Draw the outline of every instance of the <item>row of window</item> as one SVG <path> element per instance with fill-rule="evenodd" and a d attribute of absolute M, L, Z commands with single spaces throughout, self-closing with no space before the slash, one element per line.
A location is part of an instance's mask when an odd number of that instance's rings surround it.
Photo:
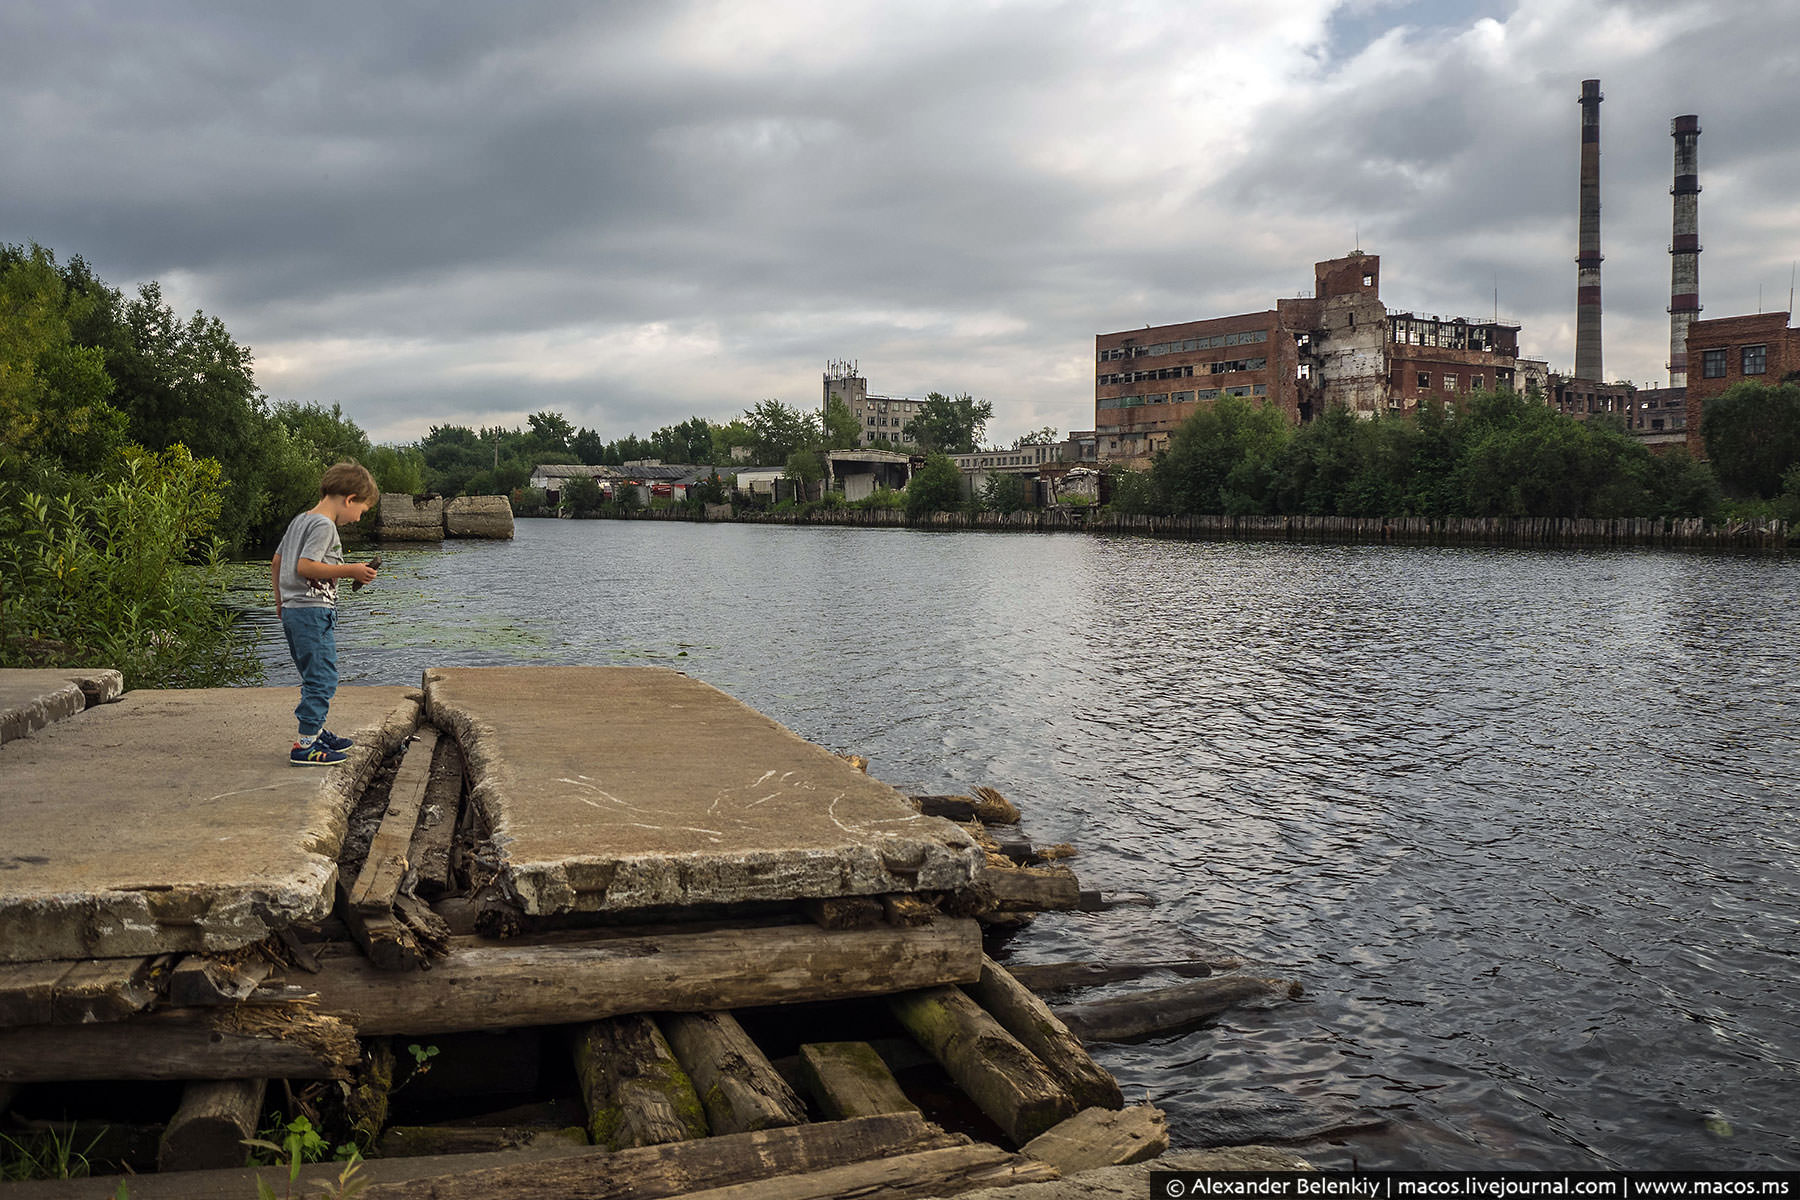
<path fill-rule="evenodd" d="M 1267 357 L 1229 360 L 1132 372 L 1123 372 L 1097 375 L 1096 379 L 1097 385 L 1122 384 L 1155 380 L 1193 377 L 1197 371 L 1203 374 L 1216 374 L 1267 369 Z"/>
<path fill-rule="evenodd" d="M 1442 390 L 1455 393 L 1459 387 L 1460 375 L 1446 372 L 1442 377 Z M 1416 372 L 1416 385 L 1419 390 L 1429 390 L 1432 386 L 1432 377 L 1429 372 Z M 1469 390 L 1478 392 L 1484 389 L 1485 377 L 1481 374 L 1472 374 L 1469 378 Z"/>
<path fill-rule="evenodd" d="M 1158 343 L 1142 346 L 1114 348 L 1098 351 L 1097 361 L 1116 361 L 1134 357 L 1153 356 L 1267 342 L 1267 330 L 1253 330 L 1242 332 Z"/>
<path fill-rule="evenodd" d="M 884 416 L 880 417 L 870 416 L 868 422 L 869 427 L 886 426 L 890 424 L 890 418 Z M 892 426 L 902 427 L 909 422 L 910 418 L 904 418 L 897 416 L 891 419 Z"/>
<path fill-rule="evenodd" d="M 1766 374 L 1767 369 L 1767 344 L 1740 346 L 1740 373 L 1745 376 Z M 1727 349 L 1702 350 L 1702 378 L 1725 378 L 1727 373 Z"/>
<path fill-rule="evenodd" d="M 1267 395 L 1267 384 L 1256 384 L 1220 388 L 1192 390 L 1099 399 L 1097 406 L 1125 408 L 1172 403 L 1177 404 L 1216 399 L 1222 395 L 1244 397 Z"/>

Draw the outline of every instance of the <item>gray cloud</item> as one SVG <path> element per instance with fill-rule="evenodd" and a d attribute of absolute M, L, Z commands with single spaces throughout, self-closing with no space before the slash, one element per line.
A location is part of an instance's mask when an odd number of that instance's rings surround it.
<path fill-rule="evenodd" d="M 240 9 L 98 0 L 82 6 L 10 6 L 0 13 L 0 101 L 16 118 L 0 129 L 0 237 L 82 254 L 115 285 L 159 278 L 174 303 L 214 313 L 257 352 L 259 379 L 276 398 L 341 404 L 378 438 L 409 439 L 444 421 L 487 423 L 550 407 L 613 438 L 701 415 L 725 420 L 767 395 L 811 405 L 826 358 L 857 357 L 877 392 L 969 391 L 995 402 L 994 436 L 1092 423 L 1092 336 L 1113 329 L 1263 308 L 1311 286 L 1311 262 L 1361 246 L 1382 256 L 1389 303 L 1473 315 L 1493 309 L 1525 323 L 1525 346 L 1561 365 L 1571 360 L 1579 79 L 1602 77 L 1608 369 L 1643 381 L 1660 377 L 1666 345 L 1669 116 L 1701 113 L 1703 296 L 1709 315 L 1785 305 L 1786 265 L 1800 255 L 1791 100 L 1800 17 L 1778 0 L 1736 6 L 1549 0 L 1257 4 L 815 4 L 319 5 Z"/>

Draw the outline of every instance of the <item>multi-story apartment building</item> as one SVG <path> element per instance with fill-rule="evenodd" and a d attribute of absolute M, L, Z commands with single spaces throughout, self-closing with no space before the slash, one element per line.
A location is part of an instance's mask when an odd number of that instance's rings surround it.
<path fill-rule="evenodd" d="M 859 445 L 891 449 L 895 443 L 908 443 L 912 440 L 904 436 L 905 428 L 927 402 L 923 399 L 868 395 L 866 382 L 853 362 L 832 360 L 825 371 L 821 414 L 834 398 L 841 400 L 857 420 L 861 433 Z"/>
<path fill-rule="evenodd" d="M 1687 332 L 1686 432 L 1690 451 L 1698 456 L 1705 453 L 1701 435 L 1701 420 L 1705 401 L 1736 383 L 1746 380 L 1774 384 L 1800 369 L 1800 329 L 1789 328 L 1790 313 L 1780 312 L 1690 322 Z"/>
<path fill-rule="evenodd" d="M 1380 257 L 1358 253 L 1316 264 L 1313 297 L 1278 300 L 1272 310 L 1096 336 L 1096 434 L 1100 459 L 1140 461 L 1166 445 L 1175 428 L 1202 406 L 1230 394 L 1277 406 L 1295 422 L 1307 420 L 1336 404 L 1363 416 L 1413 410 L 1427 397 L 1448 399 L 1465 392 L 1514 388 L 1518 361 L 1518 325 L 1390 311 L 1379 298 Z"/>

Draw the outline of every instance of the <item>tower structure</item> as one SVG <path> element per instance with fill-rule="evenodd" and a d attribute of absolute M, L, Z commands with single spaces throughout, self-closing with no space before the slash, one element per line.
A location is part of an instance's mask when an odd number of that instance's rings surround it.
<path fill-rule="evenodd" d="M 1697 140 L 1701 131 L 1697 115 L 1682 115 L 1671 120 L 1671 134 L 1674 141 L 1673 214 L 1671 253 L 1670 350 L 1668 366 L 1670 388 L 1685 388 L 1687 381 L 1687 331 L 1700 312 L 1698 256 L 1702 248 L 1699 243 L 1697 207 L 1698 203 Z"/>
<path fill-rule="evenodd" d="M 1603 377 L 1599 173 L 1599 105 L 1603 100 L 1598 79 L 1583 80 L 1580 97 L 1581 117 L 1576 344 L 1574 378 L 1600 382 Z"/>

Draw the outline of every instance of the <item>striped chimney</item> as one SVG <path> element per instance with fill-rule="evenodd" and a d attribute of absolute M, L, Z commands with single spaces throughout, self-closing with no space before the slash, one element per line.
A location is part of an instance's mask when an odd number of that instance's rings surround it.
<path fill-rule="evenodd" d="M 1687 329 L 1700 311 L 1698 257 L 1701 249 L 1698 232 L 1698 205 L 1697 140 L 1701 131 L 1697 115 L 1682 115 L 1671 120 L 1671 135 L 1674 140 L 1673 231 L 1671 246 L 1671 277 L 1669 383 L 1670 388 L 1686 387 L 1687 379 Z"/>

